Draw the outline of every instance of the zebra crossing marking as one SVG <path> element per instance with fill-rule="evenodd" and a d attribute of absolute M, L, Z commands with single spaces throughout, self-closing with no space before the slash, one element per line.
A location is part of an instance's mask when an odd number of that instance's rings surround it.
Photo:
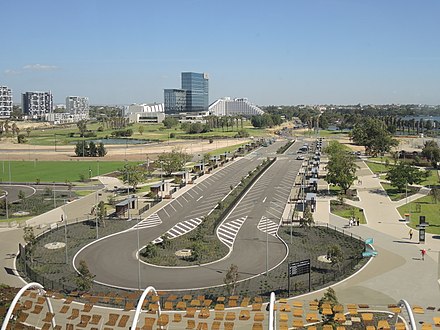
<path fill-rule="evenodd" d="M 203 221 L 202 218 L 193 218 L 195 219 L 191 219 L 184 221 L 180 222 L 175 225 L 164 234 L 165 235 L 170 239 L 173 239 L 183 235 L 193 230 Z M 152 241 L 152 243 L 157 244 L 162 242 L 164 240 L 160 237 L 159 237 Z"/>
<path fill-rule="evenodd" d="M 278 231 L 278 224 L 269 219 L 264 216 L 263 216 L 259 222 L 257 226 L 258 229 L 264 233 L 266 233 L 266 231 L 269 235 L 276 236 L 276 235 Z"/>
<path fill-rule="evenodd" d="M 222 242 L 227 246 L 230 248 L 233 246 L 236 237 L 241 227 L 247 218 L 247 216 L 245 216 L 231 221 L 222 223 L 218 228 L 217 231 L 217 236 L 221 242 Z"/>
<path fill-rule="evenodd" d="M 162 221 L 157 213 L 153 213 L 143 220 L 138 223 L 134 226 L 133 225 L 132 229 L 140 229 L 153 227 L 161 224 L 162 222 Z"/>

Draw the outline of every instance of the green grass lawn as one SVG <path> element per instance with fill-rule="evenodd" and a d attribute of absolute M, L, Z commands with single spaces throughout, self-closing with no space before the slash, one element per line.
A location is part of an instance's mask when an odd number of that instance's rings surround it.
<path fill-rule="evenodd" d="M 363 212 L 362 209 L 343 203 L 342 205 L 338 203 L 340 202 L 335 201 L 331 201 L 331 205 L 330 210 L 333 214 L 340 216 L 347 219 L 348 220 L 354 215 L 355 219 L 359 218 L 361 224 L 366 224 L 366 220 Z"/>
<path fill-rule="evenodd" d="M 0 161 L 0 182 L 9 182 L 9 163 L 10 165 L 11 182 L 20 182 L 35 183 L 39 179 L 41 183 L 46 182 L 67 182 L 65 181 L 75 182 L 80 181 L 81 175 L 87 180 L 90 174 L 94 176 L 112 172 L 123 167 L 126 162 L 120 161 L 82 161 L 74 160 L 70 161 L 9 161 Z M 137 164 L 140 162 L 128 162 L 131 164 Z"/>
<path fill-rule="evenodd" d="M 227 147 L 219 148 L 211 152 L 208 152 L 213 156 L 214 156 L 218 155 L 223 154 L 226 152 L 233 152 L 237 150 L 240 147 L 248 143 L 246 143 L 245 141 L 245 143 L 241 143 L 232 145 Z"/>
<path fill-rule="evenodd" d="M 387 159 L 389 163 L 390 164 L 394 164 L 394 159 L 390 156 L 384 156 L 380 157 L 371 157 L 367 159 L 371 161 L 376 161 L 385 163 Z"/>
<path fill-rule="evenodd" d="M 369 162 L 367 161 L 365 162 L 372 172 L 376 174 L 386 172 L 388 171 L 388 169 L 384 164 Z"/>
<path fill-rule="evenodd" d="M 411 220 L 410 225 L 412 228 L 416 228 L 416 226 L 419 222 L 419 216 L 423 215 L 426 217 L 426 221 L 430 224 L 427 228 L 427 232 L 434 234 L 440 234 L 440 201 L 434 204 L 434 200 L 430 196 L 426 196 L 404 205 L 397 209 L 403 219 L 404 215 L 408 213 L 411 214 Z"/>
<path fill-rule="evenodd" d="M 402 192 L 400 191 L 396 188 L 387 183 L 381 182 L 381 184 L 383 188 L 386 192 L 392 201 L 397 201 L 406 198 L 406 196 L 410 196 L 416 194 L 419 190 L 419 188 L 410 186 L 408 186 L 407 191 L 407 193 L 404 189 Z"/>
<path fill-rule="evenodd" d="M 426 186 L 438 185 L 439 184 L 439 180 L 438 171 L 436 170 L 429 170 L 429 174 L 428 178 L 421 182 L 421 185 Z"/>

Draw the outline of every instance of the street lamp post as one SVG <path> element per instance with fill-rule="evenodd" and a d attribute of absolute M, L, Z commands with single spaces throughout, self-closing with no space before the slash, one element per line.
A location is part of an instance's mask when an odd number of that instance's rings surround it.
<path fill-rule="evenodd" d="M 140 244 L 139 229 L 140 215 L 138 215 L 137 232 L 137 248 L 138 254 L 137 252 L 138 262 L 138 290 L 141 290 L 141 274 L 140 257 Z"/>
<path fill-rule="evenodd" d="M 53 196 L 54 208 L 56 208 L 56 202 L 55 187 L 55 181 L 53 184 Z"/>
<path fill-rule="evenodd" d="M 65 245 L 65 261 L 67 265 L 68 263 L 68 258 L 67 241 L 67 216 L 63 213 L 61 216 L 62 220 L 64 223 L 64 227 Z"/>
<path fill-rule="evenodd" d="M 266 219 L 266 276 L 268 276 L 268 266 L 269 252 L 268 235 L 268 219 Z"/>
<path fill-rule="evenodd" d="M 8 207 L 7 194 L 9 193 L 5 192 L 5 205 L 6 217 L 7 221 L 9 218 Z"/>
<path fill-rule="evenodd" d="M 99 228 L 98 217 L 98 192 L 96 192 L 95 197 L 95 219 L 96 235 L 96 236 L 97 241 L 99 237 L 98 226 Z"/>

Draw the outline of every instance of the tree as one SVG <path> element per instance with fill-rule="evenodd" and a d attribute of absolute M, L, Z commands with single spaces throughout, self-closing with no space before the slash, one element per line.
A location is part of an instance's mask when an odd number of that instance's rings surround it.
<path fill-rule="evenodd" d="M 401 193 L 407 185 L 417 184 L 422 183 L 423 179 L 427 177 L 428 172 L 419 170 L 418 168 L 404 162 L 400 162 L 389 170 L 387 174 L 386 179 L 390 181 L 391 185 L 397 188 Z"/>
<path fill-rule="evenodd" d="M 144 129 L 145 129 L 143 125 L 140 125 L 138 128 L 138 132 L 142 135 L 143 135 Z"/>
<path fill-rule="evenodd" d="M 97 209 L 96 216 L 98 220 L 98 225 L 104 227 L 105 227 L 106 223 L 105 224 L 105 219 L 107 216 L 107 211 L 105 203 L 102 201 L 100 201 L 97 206 Z"/>
<path fill-rule="evenodd" d="M 163 153 L 158 156 L 158 161 L 161 165 L 162 171 L 163 169 L 168 177 L 173 172 L 183 170 L 186 163 L 191 159 L 190 155 L 184 152 L 176 150 L 171 151 L 173 152 L 167 152 Z"/>
<path fill-rule="evenodd" d="M 79 129 L 80 133 L 80 137 L 84 137 L 84 135 L 87 130 L 87 121 L 83 119 L 83 120 L 78 121 L 77 124 L 77 128 Z"/>
<path fill-rule="evenodd" d="M 107 151 L 103 143 L 101 142 L 100 142 L 97 148 L 97 156 L 100 157 L 104 157 L 107 153 Z"/>
<path fill-rule="evenodd" d="M 142 168 L 142 167 L 137 166 L 137 165 L 125 164 L 123 168 L 119 170 L 122 174 L 122 178 L 123 182 L 129 186 L 132 186 L 135 191 L 136 189 L 138 184 L 144 180 L 144 172 Z"/>
<path fill-rule="evenodd" d="M 238 267 L 236 266 L 237 265 L 231 264 L 227 272 L 223 281 L 226 286 L 227 291 L 230 296 L 235 294 L 236 285 L 239 277 L 238 271 Z"/>
<path fill-rule="evenodd" d="M 338 268 L 339 270 L 340 268 L 340 266 L 344 259 L 342 251 L 340 247 L 341 246 L 334 244 L 336 245 L 329 246 L 327 250 L 327 259 L 331 261 L 332 266 L 336 265 Z"/>
<path fill-rule="evenodd" d="M 26 250 L 30 257 L 31 263 L 33 263 L 33 254 L 35 250 L 36 236 L 35 236 L 33 227 L 28 226 L 23 228 L 24 232 L 23 237 L 24 242 L 25 240 L 26 246 Z"/>
<path fill-rule="evenodd" d="M 28 137 L 30 137 L 31 129 L 32 128 L 28 127 L 24 130 L 26 130 L 27 136 Z"/>
<path fill-rule="evenodd" d="M 422 150 L 422 155 L 428 159 L 435 168 L 437 164 L 439 161 L 440 163 L 440 149 L 438 145 L 434 140 L 429 140 L 431 141 L 426 141 Z"/>
<path fill-rule="evenodd" d="M 313 212 L 312 214 L 311 209 L 309 205 L 307 205 L 303 213 L 303 217 L 300 220 L 300 226 L 304 228 L 311 228 L 314 223 Z"/>
<path fill-rule="evenodd" d="M 357 178 L 356 174 L 357 166 L 355 163 L 355 157 L 350 153 L 346 151 L 341 144 L 335 141 L 335 142 L 330 144 L 328 148 L 324 149 L 329 153 L 329 160 L 327 166 L 327 175 L 325 179 L 328 183 L 341 187 L 343 189 L 345 194 L 350 187 Z"/>
<path fill-rule="evenodd" d="M 333 288 L 329 287 L 324 294 L 324 296 L 320 299 L 318 303 L 319 313 L 322 314 L 323 323 L 326 324 L 333 324 L 334 322 L 335 313 L 333 310 L 334 306 L 339 304 L 336 294 Z M 332 314 L 323 314 L 323 305 L 325 304 L 329 304 L 331 308 Z"/>
<path fill-rule="evenodd" d="M 17 137 L 17 141 L 19 144 L 23 144 L 27 142 L 26 138 L 24 134 L 18 134 Z"/>
<path fill-rule="evenodd" d="M 88 155 L 88 149 L 89 147 L 87 142 L 85 141 L 79 141 L 76 143 L 75 150 L 75 154 L 79 157 L 87 157 Z"/>
<path fill-rule="evenodd" d="M 173 127 L 178 125 L 179 123 L 178 119 L 174 117 L 167 116 L 162 122 L 163 125 L 168 129 L 172 128 Z"/>
<path fill-rule="evenodd" d="M 433 187 L 430 192 L 430 196 L 431 196 L 434 203 L 434 204 L 438 204 L 437 203 L 440 199 L 440 189 L 437 187 Z"/>
<path fill-rule="evenodd" d="M 93 279 L 96 277 L 90 271 L 85 261 L 86 260 L 80 260 L 79 265 L 77 270 L 78 272 L 76 279 L 76 283 L 80 291 L 89 291 L 91 288 L 93 283 Z"/>
<path fill-rule="evenodd" d="M 351 137 L 354 143 L 361 145 L 365 147 L 365 151 L 367 155 L 378 156 L 376 155 L 386 152 L 388 152 L 392 149 L 390 148 L 398 145 L 398 141 L 392 138 L 391 134 L 387 131 L 383 124 L 379 119 L 371 118 L 366 118 L 363 120 L 358 122 L 355 126 L 351 133 Z"/>
<path fill-rule="evenodd" d="M 90 141 L 88 147 L 88 156 L 91 157 L 97 157 L 98 154 L 96 145 L 95 144 L 93 141 Z"/>
<path fill-rule="evenodd" d="M 19 190 L 18 195 L 18 197 L 21 201 L 22 202 L 24 201 L 26 196 L 25 195 L 24 191 L 23 190 Z"/>

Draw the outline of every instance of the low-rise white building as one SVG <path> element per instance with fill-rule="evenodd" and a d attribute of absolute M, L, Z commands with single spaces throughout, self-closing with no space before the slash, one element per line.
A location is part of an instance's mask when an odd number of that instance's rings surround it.
<path fill-rule="evenodd" d="M 153 104 L 133 104 L 125 107 L 124 112 L 124 116 L 129 119 L 129 123 L 161 123 L 165 118 L 164 103 L 155 103 Z"/>
<path fill-rule="evenodd" d="M 256 106 L 249 102 L 247 98 L 237 98 L 233 99 L 226 97 L 216 101 L 209 106 L 209 111 L 211 115 L 220 116 L 238 116 L 236 115 L 246 116 L 261 115 L 265 112 Z"/>

